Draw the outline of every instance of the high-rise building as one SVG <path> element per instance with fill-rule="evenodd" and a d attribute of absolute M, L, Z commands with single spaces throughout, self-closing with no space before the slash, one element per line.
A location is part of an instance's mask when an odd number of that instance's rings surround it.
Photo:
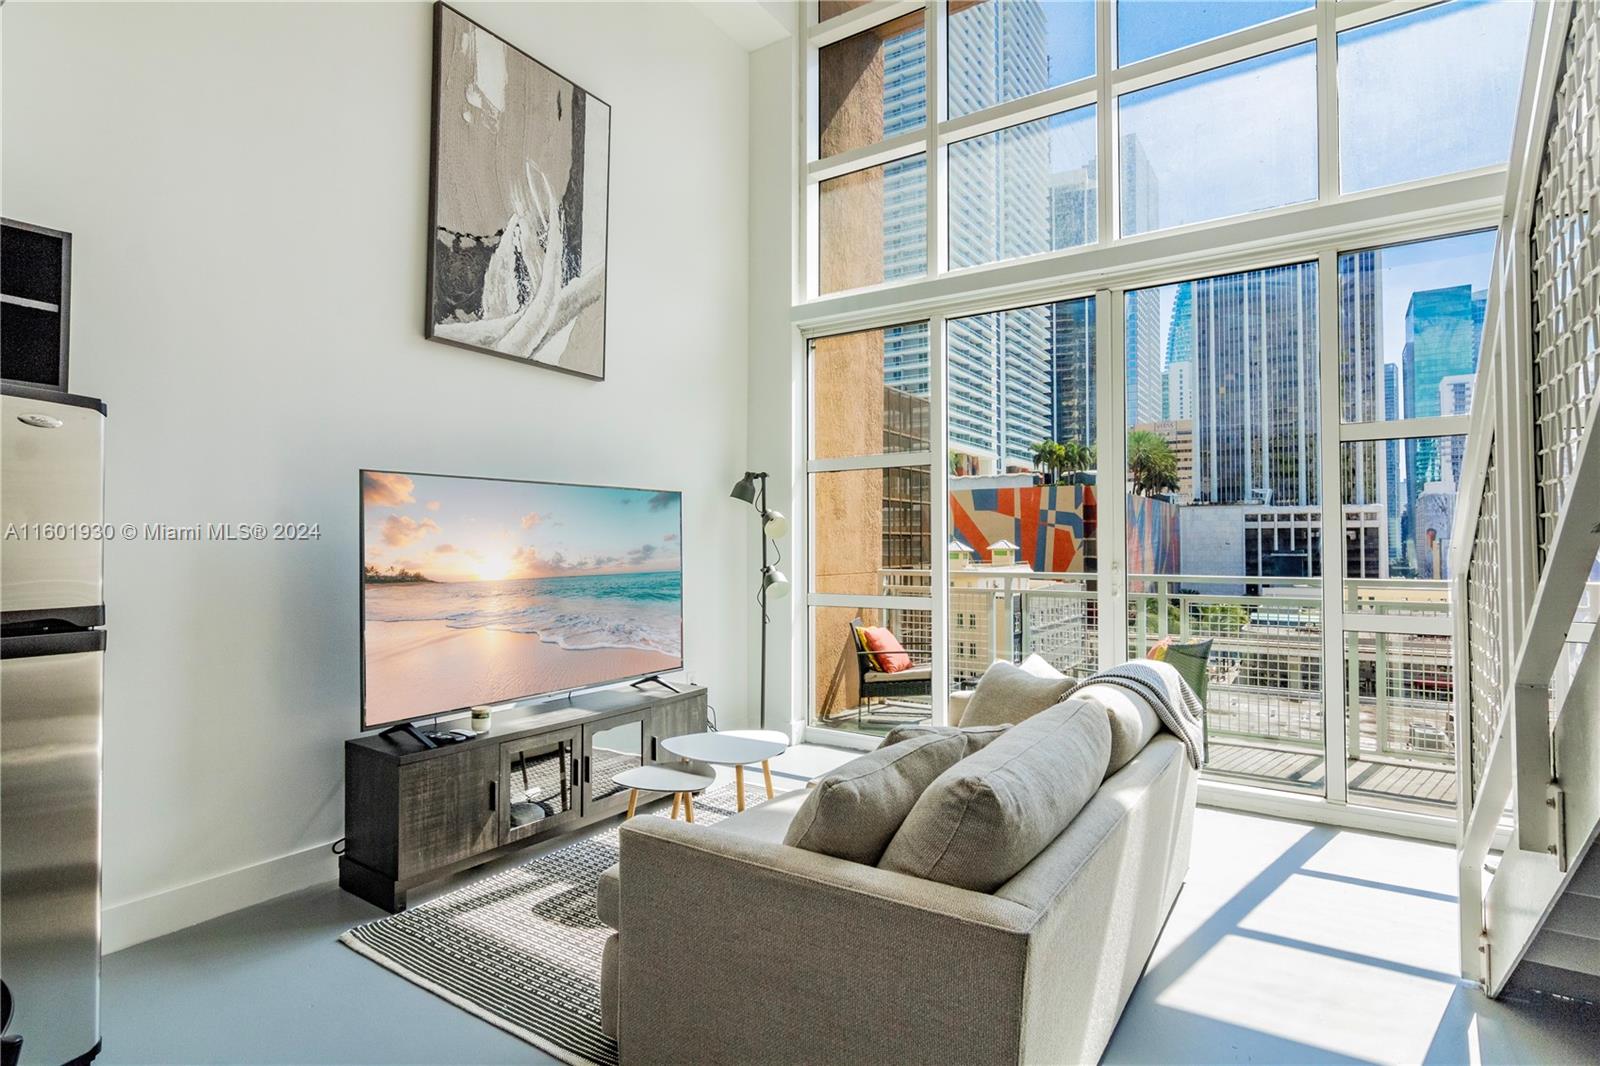
<path fill-rule="evenodd" d="M 1265 503 L 1285 507 L 1320 503 L 1317 465 L 1319 426 L 1316 263 L 1300 263 L 1192 281 L 1195 325 L 1195 445 L 1194 499 L 1199 504 Z"/>
<path fill-rule="evenodd" d="M 1153 289 L 1127 291 L 1125 298 L 1125 420 L 1128 427 L 1159 421 L 1163 418 L 1163 353 L 1161 341 L 1161 290 Z M 1134 233 L 1156 228 L 1157 184 L 1147 156 L 1137 138 L 1130 135 L 1123 138 L 1121 146 L 1121 209 L 1126 217 L 1142 220 Z"/>
<path fill-rule="evenodd" d="M 1396 442 L 1385 442 L 1384 457 L 1385 517 L 1388 542 L 1386 556 L 1387 561 L 1392 562 L 1402 550 L 1401 517 L 1404 500 L 1400 478 L 1400 450 Z M 1384 364 L 1384 419 L 1391 422 L 1399 419 L 1399 365 L 1387 360 Z"/>
<path fill-rule="evenodd" d="M 995 471 L 1031 467 L 1034 447 L 1042 439 L 1094 441 L 1093 302 L 1070 302 L 950 320 L 946 334 L 949 448 L 977 459 L 977 466 Z M 1093 165 L 1050 173 L 1050 134 L 1044 123 L 1029 123 L 965 142 L 961 147 L 961 180 L 950 182 L 951 264 L 959 267 L 1040 253 L 1058 245 L 1085 243 L 1096 231 L 1097 175 Z M 1050 82 L 1048 29 L 1043 7 L 1035 0 L 981 5 L 950 21 L 949 103 L 953 112 L 968 113 L 1046 89 Z M 885 178 L 885 276 L 890 279 L 924 272 L 926 170 L 920 160 Z M 886 119 L 885 137 L 920 126 L 925 102 L 925 69 L 908 57 L 921 50 L 921 38 L 908 35 L 885 52 L 885 98 L 894 104 Z M 927 391 L 927 338 L 890 329 L 885 352 L 885 378 L 899 387 Z"/>
<path fill-rule="evenodd" d="M 1170 421 L 1185 420 L 1194 418 L 1194 332 L 1193 291 L 1190 285 L 1180 285 L 1176 294 L 1168 330 L 1164 373 L 1162 377 L 1162 406 L 1163 418 Z"/>
<path fill-rule="evenodd" d="M 1162 350 L 1160 342 L 1161 308 L 1161 293 L 1159 289 L 1129 290 L 1125 296 L 1126 422 L 1129 427 L 1159 421 L 1162 413 Z"/>
<path fill-rule="evenodd" d="M 1474 291 L 1469 284 L 1413 292 L 1405 317 L 1406 344 L 1403 353 L 1403 413 L 1406 418 L 1429 417 L 1446 413 L 1445 404 L 1454 393 L 1442 387 L 1447 379 L 1474 376 L 1477 367 L 1486 305 L 1486 290 Z M 1449 494 L 1452 503 L 1458 471 L 1452 471 L 1434 438 L 1409 438 L 1405 441 L 1407 512 L 1416 534 L 1408 538 L 1418 556 L 1412 560 L 1419 576 L 1439 576 L 1433 569 L 1433 556 L 1421 542 L 1424 529 L 1418 505 L 1424 492 L 1430 492 L 1429 528 L 1436 528 L 1446 508 L 1445 493 Z M 1470 392 L 1465 395 L 1464 409 L 1470 410 Z"/>
<path fill-rule="evenodd" d="M 1095 333 L 1096 307 L 1094 297 L 1064 301 L 1052 305 L 1053 324 L 1052 355 L 1055 395 L 1055 422 L 1054 439 L 1062 443 L 1076 442 L 1092 446 L 1096 441 Z"/>

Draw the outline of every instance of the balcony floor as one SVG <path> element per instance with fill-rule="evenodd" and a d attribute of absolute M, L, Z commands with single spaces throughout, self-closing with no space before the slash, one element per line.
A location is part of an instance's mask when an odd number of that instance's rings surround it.
<path fill-rule="evenodd" d="M 1347 761 L 1348 791 L 1359 803 L 1443 812 L 1453 810 L 1456 803 L 1455 773 L 1449 769 L 1356 759 Z M 1321 793 L 1325 786 L 1325 760 L 1320 753 L 1284 749 L 1255 744 L 1224 743 L 1213 739 L 1209 746 L 1208 772 L 1240 778 L 1253 783 Z"/>

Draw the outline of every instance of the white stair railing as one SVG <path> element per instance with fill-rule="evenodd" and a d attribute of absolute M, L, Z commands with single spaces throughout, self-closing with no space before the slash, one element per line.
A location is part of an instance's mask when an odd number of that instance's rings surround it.
<path fill-rule="evenodd" d="M 1456 715 L 1461 827 L 1460 856 L 1462 972 L 1498 995 L 1537 933 L 1600 821 L 1600 658 L 1589 615 L 1575 617 L 1600 551 L 1600 165 L 1600 17 L 1592 0 L 1537 5 L 1509 170 L 1506 204 L 1492 270 L 1477 394 L 1454 534 L 1452 595 L 1457 628 Z M 1485 868 L 1509 807 L 1512 832 L 1489 878 Z"/>

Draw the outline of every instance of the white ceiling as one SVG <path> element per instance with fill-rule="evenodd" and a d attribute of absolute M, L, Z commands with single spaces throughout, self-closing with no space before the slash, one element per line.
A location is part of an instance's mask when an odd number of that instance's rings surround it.
<path fill-rule="evenodd" d="M 753 51 L 792 35 L 797 29 L 800 11 L 799 0 L 694 0 L 693 5 L 724 33 L 747 50 Z"/>

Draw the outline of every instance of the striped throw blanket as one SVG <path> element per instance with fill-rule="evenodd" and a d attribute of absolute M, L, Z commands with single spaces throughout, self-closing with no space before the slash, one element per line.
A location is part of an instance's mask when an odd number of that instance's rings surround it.
<path fill-rule="evenodd" d="M 1145 699 L 1155 710 L 1162 723 L 1186 745 L 1191 763 L 1198 769 L 1205 762 L 1204 708 L 1193 691 L 1169 663 L 1142 659 L 1128 662 L 1089 677 L 1076 686 L 1067 698 L 1086 686 L 1099 683 L 1121 687 Z"/>

